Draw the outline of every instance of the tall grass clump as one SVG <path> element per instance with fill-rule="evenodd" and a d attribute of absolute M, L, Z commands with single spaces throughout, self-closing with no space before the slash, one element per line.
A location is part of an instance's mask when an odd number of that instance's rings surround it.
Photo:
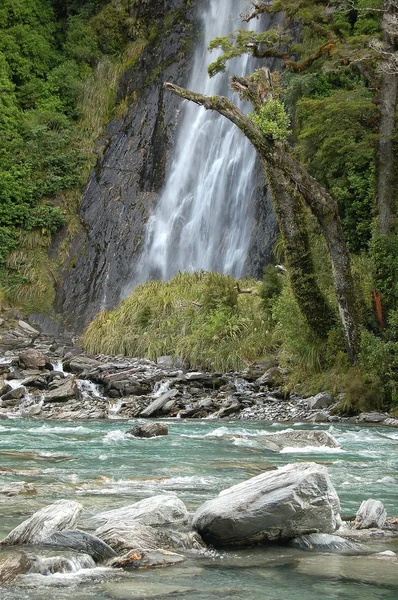
<path fill-rule="evenodd" d="M 185 363 L 195 368 L 206 368 L 223 371 L 241 368 L 251 362 L 264 356 L 270 350 L 271 338 L 259 293 L 259 283 L 252 280 L 236 281 L 228 276 L 216 273 L 199 272 L 194 274 L 180 273 L 169 282 L 152 281 L 140 286 L 113 312 L 102 311 L 87 328 L 83 336 L 83 344 L 88 352 L 146 357 L 153 360 L 165 354 L 181 357 Z M 238 293 L 238 286 L 240 291 L 250 289 L 252 293 Z"/>

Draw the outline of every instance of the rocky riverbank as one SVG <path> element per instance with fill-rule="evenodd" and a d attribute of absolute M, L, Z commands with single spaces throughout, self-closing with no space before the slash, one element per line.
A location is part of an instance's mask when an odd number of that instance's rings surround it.
<path fill-rule="evenodd" d="M 185 368 L 181 362 L 169 356 L 160 357 L 156 363 L 148 360 L 122 356 L 88 355 L 74 344 L 73 338 L 54 338 L 43 334 L 14 311 L 9 311 L 8 320 L 3 320 L 0 343 L 0 418 L 22 416 L 46 419 L 100 419 L 167 418 L 255 419 L 271 422 L 320 422 L 377 423 L 398 427 L 398 420 L 385 413 L 364 413 L 354 417 L 342 417 L 332 414 L 339 400 L 324 392 L 308 398 L 295 394 L 286 394 L 283 390 L 284 370 L 273 361 L 265 361 L 254 364 L 244 371 L 223 373 L 196 371 Z"/>

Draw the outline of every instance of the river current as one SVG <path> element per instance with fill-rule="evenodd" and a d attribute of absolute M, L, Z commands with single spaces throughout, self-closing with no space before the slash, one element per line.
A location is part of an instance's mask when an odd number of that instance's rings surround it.
<path fill-rule="evenodd" d="M 78 500 L 86 507 L 79 525 L 83 530 L 91 515 L 107 509 L 116 508 L 152 495 L 176 493 L 191 512 L 222 489 L 258 474 L 269 467 L 310 460 L 326 464 L 341 500 L 343 517 L 355 514 L 362 500 L 372 497 L 383 501 L 390 516 L 398 514 L 398 431 L 394 429 L 338 425 L 316 427 L 328 430 L 341 443 L 341 448 L 286 448 L 280 453 L 266 453 L 256 441 L 258 433 L 282 431 L 287 426 L 266 424 L 258 422 L 169 421 L 169 436 L 149 439 L 136 439 L 124 434 L 132 423 L 124 421 L 58 423 L 14 419 L 0 423 L 0 486 L 23 480 L 34 485 L 37 494 L 26 497 L 0 498 L 0 538 L 39 508 L 61 498 Z M 337 599 L 396 600 L 398 592 L 398 572 L 392 575 L 388 561 L 372 557 L 344 557 L 307 553 L 281 546 L 266 549 L 236 550 L 192 555 L 180 566 L 126 573 L 103 568 L 79 569 L 74 573 L 21 576 L 16 584 L 1 589 L 2 600 L 69 599 L 72 587 L 75 600 L 95 599 L 162 598 L 224 599 L 327 600 Z M 373 542 L 374 550 L 398 550 L 398 540 L 387 542 Z M 307 425 L 293 425 L 293 429 L 312 427 Z"/>

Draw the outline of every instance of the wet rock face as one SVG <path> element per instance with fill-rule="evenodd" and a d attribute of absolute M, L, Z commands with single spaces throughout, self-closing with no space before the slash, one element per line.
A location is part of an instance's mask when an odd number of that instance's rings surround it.
<path fill-rule="evenodd" d="M 136 98 L 124 119 L 110 121 L 105 135 L 103 156 L 91 176 L 82 200 L 81 216 L 84 223 L 84 230 L 74 242 L 71 251 L 71 260 L 76 266 L 64 273 L 64 285 L 58 296 L 58 310 L 66 312 L 70 326 L 78 331 L 103 307 L 113 307 L 118 303 L 124 292 L 124 288 L 131 279 L 134 266 L 141 249 L 147 219 L 158 199 L 158 195 L 163 184 L 168 152 L 172 144 L 180 100 L 172 94 L 164 92 L 163 82 L 169 80 L 181 84 L 186 84 L 190 57 L 187 48 L 191 47 L 195 4 L 182 0 L 152 0 L 138 3 L 139 16 L 149 22 L 162 24 L 167 14 L 179 11 L 171 30 L 153 45 L 147 47 L 134 69 L 127 69 L 121 79 L 117 93 L 117 100 Z"/>
<path fill-rule="evenodd" d="M 197 0 L 146 0 L 136 3 L 135 15 L 150 23 L 158 24 L 160 29 L 170 16 L 174 15 L 173 23 L 157 40 L 146 48 L 134 68 L 127 68 L 119 83 L 116 102 L 125 101 L 132 104 L 125 117 L 109 122 L 102 144 L 102 156 L 90 178 L 82 200 L 81 217 L 84 226 L 72 244 L 69 262 L 73 267 L 65 271 L 57 294 L 56 311 L 62 314 L 71 330 L 80 331 L 103 308 L 113 308 L 130 292 L 136 265 L 141 253 L 145 236 L 146 223 L 159 199 L 171 161 L 181 101 L 178 97 L 164 90 L 163 83 L 169 81 L 184 86 L 188 84 L 194 39 L 198 32 L 196 10 L 204 5 Z M 256 203 L 255 225 L 245 267 L 245 274 L 261 277 L 264 266 L 270 258 L 277 227 L 262 168 L 259 162 L 256 175 L 257 187 L 253 197 Z"/>

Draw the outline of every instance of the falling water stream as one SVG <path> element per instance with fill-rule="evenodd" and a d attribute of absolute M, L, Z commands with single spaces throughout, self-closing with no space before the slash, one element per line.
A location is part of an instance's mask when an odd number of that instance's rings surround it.
<path fill-rule="evenodd" d="M 190 103 L 184 103 L 181 108 L 174 157 L 164 190 L 156 209 L 148 223 L 144 248 L 136 273 L 133 285 L 152 279 L 167 280 L 179 271 L 210 270 L 227 273 L 237 277 L 242 275 L 249 247 L 254 217 L 255 174 L 255 151 L 237 128 L 225 118 Z M 241 75 L 253 70 L 252 59 L 245 55 L 230 61 L 227 72 L 210 79 L 207 73 L 208 64 L 217 57 L 216 53 L 209 54 L 207 49 L 211 40 L 218 36 L 226 35 L 241 25 L 239 17 L 247 4 L 241 0 L 211 0 L 200 16 L 203 24 L 203 37 L 195 52 L 191 77 L 188 83 L 190 89 L 209 95 L 220 94 L 231 95 L 228 86 L 229 73 Z M 250 24 L 251 29 L 259 26 L 259 20 Z"/>

